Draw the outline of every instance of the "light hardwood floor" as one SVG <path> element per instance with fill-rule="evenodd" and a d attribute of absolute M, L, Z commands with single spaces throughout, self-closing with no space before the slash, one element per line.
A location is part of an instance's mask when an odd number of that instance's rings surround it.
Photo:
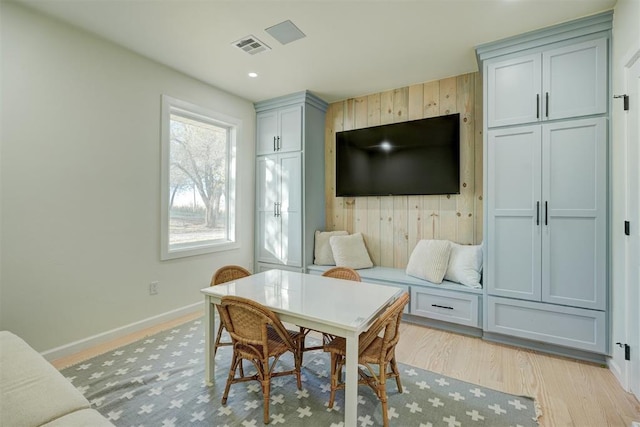
<path fill-rule="evenodd" d="M 458 379 L 509 393 L 534 397 L 538 403 L 542 412 L 539 422 L 542 427 L 595 427 L 608 426 L 631 427 L 632 421 L 640 421 L 640 404 L 633 395 L 625 392 L 612 374 L 606 367 L 543 354 L 533 351 L 486 342 L 480 339 L 404 323 L 401 327 L 401 339 L 395 351 L 399 362 L 436 372 Z M 77 363 L 157 332 L 202 316 L 200 311 L 119 339 L 52 362 L 59 369 Z"/>
<path fill-rule="evenodd" d="M 630 427 L 633 420 L 640 421 L 640 404 L 633 395 L 624 391 L 608 368 L 596 365 L 548 355 L 524 349 L 487 342 L 480 339 L 403 323 L 401 327 L 401 339 L 396 350 L 398 361 L 455 378 L 509 393 L 534 397 L 542 410 L 540 425 L 545 427 L 584 426 L 619 426 Z"/>

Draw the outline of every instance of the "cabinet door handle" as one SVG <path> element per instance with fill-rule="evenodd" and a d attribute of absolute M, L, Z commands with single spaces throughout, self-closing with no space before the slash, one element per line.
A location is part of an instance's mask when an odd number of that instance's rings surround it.
<path fill-rule="evenodd" d="M 545 201 L 545 225 L 548 225 L 548 203 L 549 202 Z"/>
<path fill-rule="evenodd" d="M 276 148 L 276 136 L 274 136 L 273 139 L 273 150 L 274 152 L 277 151 Z"/>
<path fill-rule="evenodd" d="M 540 201 L 537 201 L 537 206 L 536 211 L 537 209 L 536 220 L 536 225 L 540 225 Z"/>
<path fill-rule="evenodd" d="M 545 114 L 548 119 L 549 116 L 549 93 L 547 92 L 546 91 L 545 109 Z"/>
<path fill-rule="evenodd" d="M 431 306 L 433 307 L 446 309 L 453 310 L 454 308 L 452 307 L 439 305 L 437 304 L 432 304 Z"/>
<path fill-rule="evenodd" d="M 536 94 L 536 118 L 539 119 L 540 117 L 540 94 Z"/>
<path fill-rule="evenodd" d="M 278 135 L 277 140 L 277 151 L 280 151 L 281 148 L 280 143 L 280 138 Z"/>
<path fill-rule="evenodd" d="M 274 213 L 274 217 L 277 217 L 277 204 L 278 203 L 274 202 L 274 207 L 273 211 Z"/>

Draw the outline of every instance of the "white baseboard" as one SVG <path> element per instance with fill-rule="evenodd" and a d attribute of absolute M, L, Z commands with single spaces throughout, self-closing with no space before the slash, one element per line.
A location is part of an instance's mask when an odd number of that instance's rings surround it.
<path fill-rule="evenodd" d="M 203 302 L 199 302 L 136 322 L 108 331 L 76 341 L 68 344 L 45 351 L 41 353 L 44 358 L 50 361 L 62 358 L 79 352 L 92 347 L 120 338 L 132 333 L 160 324 L 203 309 Z"/>
<path fill-rule="evenodd" d="M 614 376 L 618 381 L 620 385 L 625 391 L 629 391 L 626 376 L 626 372 L 622 370 L 625 368 L 621 367 L 614 358 L 608 358 L 607 364 L 609 369 L 614 375 Z"/>

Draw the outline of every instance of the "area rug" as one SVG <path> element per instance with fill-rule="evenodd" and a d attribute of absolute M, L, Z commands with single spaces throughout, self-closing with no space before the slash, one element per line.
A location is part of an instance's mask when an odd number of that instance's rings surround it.
<path fill-rule="evenodd" d="M 222 407 L 221 400 L 231 358 L 231 347 L 221 347 L 216 354 L 215 386 L 207 387 L 204 382 L 204 319 L 202 318 L 146 338 L 62 370 L 63 374 L 81 391 L 94 407 L 117 426 L 175 427 L 186 426 L 233 426 L 250 427 L 263 425 L 263 400 L 259 383 L 254 381 L 232 385 L 227 404 Z M 390 425 L 424 427 L 449 426 L 453 427 L 474 426 L 537 426 L 535 404 L 532 398 L 507 394 L 399 363 L 403 392 L 399 394 L 394 381 L 387 382 Z M 344 393 L 339 391 L 333 409 L 327 409 L 329 390 L 329 357 L 322 350 L 305 353 L 302 371 L 303 389 L 298 391 L 294 376 L 277 377 L 272 382 L 270 413 L 270 425 L 303 426 L 344 426 Z M 359 386 L 358 426 L 365 427 L 382 425 L 382 411 L 379 401 L 369 387 Z M 282 369 L 289 369 L 293 363 L 292 358 L 283 358 Z M 250 364 L 245 364 L 245 374 L 251 372 Z"/>

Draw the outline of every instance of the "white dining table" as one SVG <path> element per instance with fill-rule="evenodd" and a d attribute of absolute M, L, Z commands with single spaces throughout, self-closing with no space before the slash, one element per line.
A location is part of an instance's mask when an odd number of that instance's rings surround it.
<path fill-rule="evenodd" d="M 214 354 L 214 341 L 216 309 L 214 304 L 219 304 L 223 296 L 232 295 L 247 298 L 266 306 L 278 315 L 282 321 L 346 338 L 345 391 L 345 426 L 357 426 L 358 386 L 358 338 L 360 333 L 368 329 L 378 315 L 404 291 L 400 288 L 375 284 L 357 282 L 283 270 L 269 270 L 223 284 L 202 289 L 205 299 L 206 310 L 205 341 L 205 380 L 209 386 L 214 386 L 215 359 Z"/>

